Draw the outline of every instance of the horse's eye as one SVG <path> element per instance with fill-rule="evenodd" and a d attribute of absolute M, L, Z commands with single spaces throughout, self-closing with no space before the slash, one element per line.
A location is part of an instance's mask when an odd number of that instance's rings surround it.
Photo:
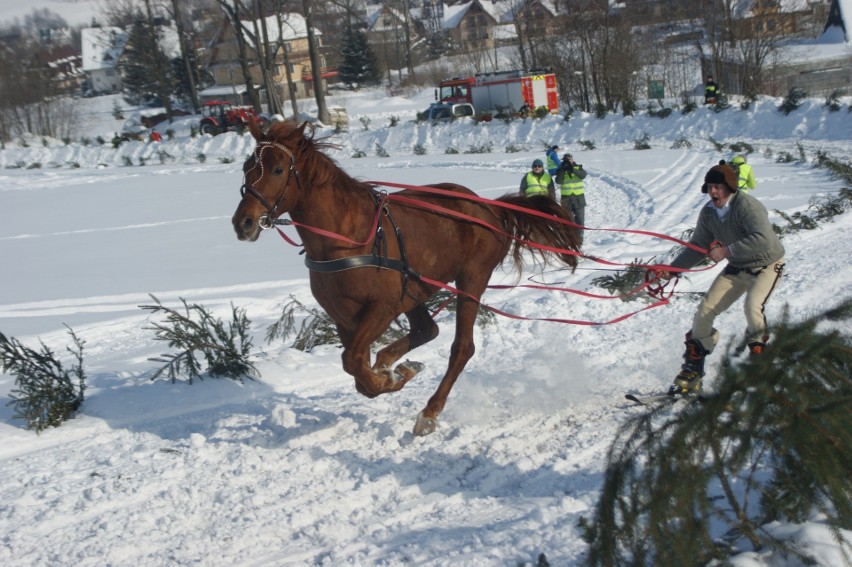
<path fill-rule="evenodd" d="M 281 167 L 276 167 L 273 173 L 276 175 L 281 175 L 283 172 L 283 168 Z"/>

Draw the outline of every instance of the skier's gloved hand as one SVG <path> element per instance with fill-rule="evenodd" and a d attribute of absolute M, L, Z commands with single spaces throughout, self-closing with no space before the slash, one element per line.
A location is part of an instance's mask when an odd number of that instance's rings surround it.
<path fill-rule="evenodd" d="M 656 278 L 662 280 L 669 280 L 677 274 L 667 270 L 661 269 L 652 269 L 651 271 Z"/>

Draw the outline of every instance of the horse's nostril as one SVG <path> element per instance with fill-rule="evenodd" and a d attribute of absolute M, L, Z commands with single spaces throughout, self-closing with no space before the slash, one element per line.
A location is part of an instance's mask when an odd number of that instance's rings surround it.
<path fill-rule="evenodd" d="M 250 217 L 246 217 L 243 222 L 243 231 L 248 232 L 252 229 L 253 225 L 253 221 Z"/>

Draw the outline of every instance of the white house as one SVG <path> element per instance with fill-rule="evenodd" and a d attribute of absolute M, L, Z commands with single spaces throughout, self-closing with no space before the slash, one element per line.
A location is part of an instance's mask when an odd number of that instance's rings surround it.
<path fill-rule="evenodd" d="M 121 88 L 122 81 L 117 65 L 127 40 L 127 34 L 118 27 L 102 27 L 100 28 L 84 28 L 81 32 L 82 70 L 86 75 L 89 82 L 90 89 L 98 93 L 111 93 L 118 92 Z"/>

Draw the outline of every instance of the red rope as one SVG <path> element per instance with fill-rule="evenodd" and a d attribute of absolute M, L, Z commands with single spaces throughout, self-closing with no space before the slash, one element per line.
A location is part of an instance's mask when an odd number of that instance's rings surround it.
<path fill-rule="evenodd" d="M 647 289 L 650 295 L 659 301 L 640 309 L 605 322 L 598 322 L 553 318 L 533 318 L 512 314 L 482 303 L 479 299 L 448 284 L 420 275 L 419 279 L 425 283 L 472 299 L 488 310 L 511 319 L 543 321 L 592 326 L 613 324 L 624 320 L 644 311 L 668 304 L 673 291 L 664 292 L 668 282 L 661 282 L 659 277 L 646 277 L 645 283 L 621 295 L 600 295 L 569 288 L 540 285 L 489 285 L 488 289 L 510 289 L 518 287 L 565 292 L 596 299 L 621 299 Z M 560 254 L 582 256 L 579 252 L 523 240 L 496 227 L 479 218 L 444 207 L 398 194 L 386 194 L 379 202 L 370 235 L 366 241 L 358 242 L 338 233 L 292 221 L 288 223 L 315 233 L 349 243 L 354 247 L 363 246 L 371 242 L 380 221 L 380 216 L 386 202 L 396 202 L 458 218 L 476 224 L 533 248 Z M 704 254 L 709 251 L 685 241 L 663 234 L 649 231 L 626 229 L 590 228 L 535 210 L 478 196 L 432 187 L 386 182 L 369 181 L 368 184 L 411 190 L 459 199 L 463 199 L 513 210 L 575 228 L 643 235 L 671 241 Z M 714 266 L 692 270 L 659 264 L 652 265 L 619 263 L 588 256 L 583 256 L 598 263 L 613 266 L 641 266 L 653 272 L 666 271 L 677 273 L 691 271 L 704 271 Z M 283 239 L 294 246 L 301 246 L 276 227 Z M 446 302 L 433 315 L 433 317 L 444 308 Z"/>
<path fill-rule="evenodd" d="M 680 239 L 663 234 L 650 231 L 626 229 L 598 228 L 585 227 L 563 219 L 556 218 L 549 214 L 520 206 L 481 197 L 477 195 L 466 194 L 433 187 L 386 182 L 366 181 L 370 184 L 412 190 L 460 199 L 464 199 L 523 212 L 533 216 L 538 216 L 552 222 L 586 230 L 616 232 L 649 236 L 674 242 L 706 255 L 710 251 Z M 388 199 L 394 201 L 404 201 L 412 205 L 411 200 L 398 194 L 389 194 Z M 415 201 L 421 208 L 429 208 L 438 207 L 427 203 Z"/>
<path fill-rule="evenodd" d="M 511 319 L 531 321 L 540 321 L 589 326 L 599 326 L 617 323 L 627 319 L 637 314 L 647 310 L 665 305 L 669 303 L 669 299 L 662 299 L 641 309 L 622 315 L 609 321 L 601 322 L 556 318 L 547 318 L 527 317 L 509 313 L 483 303 L 476 297 L 447 284 L 422 276 L 418 278 L 426 283 L 448 290 L 458 295 L 463 295 L 473 300 L 483 307 L 495 313 Z M 488 286 L 492 288 L 533 287 L 538 286 Z M 587 294 L 573 290 L 564 290 L 584 295 L 594 296 L 591 294 Z M 543 286 L 540 289 L 552 289 Z M 603 298 L 610 299 L 615 297 L 605 297 Z"/>

